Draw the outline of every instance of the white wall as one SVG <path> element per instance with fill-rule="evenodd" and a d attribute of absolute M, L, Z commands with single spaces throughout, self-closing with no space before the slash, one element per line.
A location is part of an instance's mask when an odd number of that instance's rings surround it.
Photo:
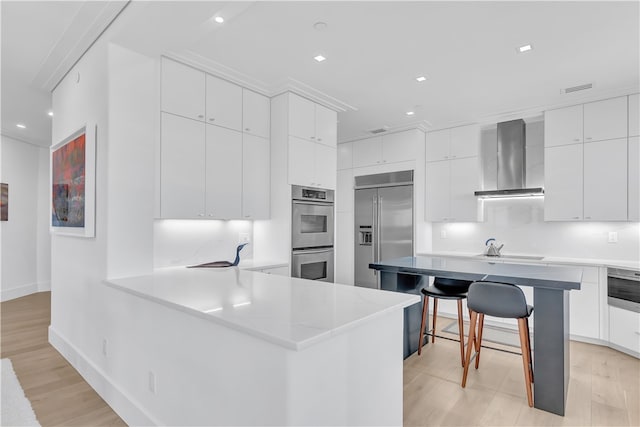
<path fill-rule="evenodd" d="M 2 240 L 1 247 L 0 300 L 4 301 L 40 291 L 48 290 L 50 286 L 50 273 L 49 254 L 50 240 L 48 227 L 49 213 L 48 206 L 49 160 L 48 149 L 3 136 L 1 138 L 2 152 L 0 181 L 9 184 L 9 221 L 0 222 Z"/>

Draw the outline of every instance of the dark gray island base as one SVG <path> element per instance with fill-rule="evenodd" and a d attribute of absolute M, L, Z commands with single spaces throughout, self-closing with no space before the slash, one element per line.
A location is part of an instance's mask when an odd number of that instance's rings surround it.
<path fill-rule="evenodd" d="M 533 357 L 534 369 L 534 407 L 560 415 L 564 415 L 569 379 L 569 290 L 580 289 L 582 270 L 578 268 L 521 264 L 494 263 L 484 260 L 453 259 L 436 257 L 420 256 L 401 258 L 369 264 L 369 267 L 381 272 L 381 289 L 420 295 L 420 289 L 427 284 L 429 276 L 469 280 L 482 280 L 511 283 L 534 288 L 534 353 Z M 417 350 L 422 308 L 418 304 L 405 308 L 405 326 L 404 349 L 405 358 Z"/>

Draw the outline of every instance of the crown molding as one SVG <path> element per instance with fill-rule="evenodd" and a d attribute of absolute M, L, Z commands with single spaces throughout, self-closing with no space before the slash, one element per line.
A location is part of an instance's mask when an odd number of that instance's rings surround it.
<path fill-rule="evenodd" d="M 424 120 L 419 121 L 415 121 L 410 123 L 406 123 L 400 126 L 388 127 L 387 131 L 383 133 L 377 134 L 364 134 L 341 139 L 338 140 L 338 144 L 345 143 L 372 138 L 378 136 L 382 136 L 386 135 L 414 129 L 419 130 L 423 132 L 427 132 L 431 125 L 428 121 Z"/>

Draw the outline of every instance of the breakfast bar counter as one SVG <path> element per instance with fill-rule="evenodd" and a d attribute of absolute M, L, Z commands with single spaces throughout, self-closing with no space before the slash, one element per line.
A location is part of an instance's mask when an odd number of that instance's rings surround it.
<path fill-rule="evenodd" d="M 106 297 L 113 299 L 114 312 L 108 316 L 117 336 L 108 344 L 115 348 L 114 355 L 127 354 L 126 358 L 111 363 L 127 364 L 132 377 L 113 380 L 145 409 L 152 424 L 167 425 L 402 425 L 403 360 L 401 351 L 403 308 L 421 301 L 417 296 L 266 274 L 233 267 L 222 269 L 191 269 L 176 267 L 157 270 L 151 275 L 105 280 Z M 117 352 L 119 344 L 128 350 Z"/>
<path fill-rule="evenodd" d="M 370 264 L 370 268 L 381 271 L 381 289 L 419 295 L 420 289 L 428 283 L 428 277 L 433 276 L 476 281 L 480 280 L 511 283 L 516 285 L 533 287 L 534 304 L 534 369 L 535 373 L 534 392 L 534 407 L 564 416 L 569 377 L 569 290 L 580 289 L 582 270 L 578 268 L 524 264 L 495 263 L 484 259 L 461 259 L 424 256 L 393 259 Z M 420 319 L 420 308 L 415 306 L 405 308 L 405 357 L 417 350 Z"/>

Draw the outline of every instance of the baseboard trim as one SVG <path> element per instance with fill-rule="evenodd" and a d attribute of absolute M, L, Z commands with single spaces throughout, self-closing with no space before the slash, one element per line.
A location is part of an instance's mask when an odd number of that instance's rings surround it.
<path fill-rule="evenodd" d="M 109 405 L 128 425 L 143 426 L 152 426 L 163 425 L 159 421 L 155 419 L 142 408 L 135 400 L 119 387 L 98 367 L 82 352 L 51 326 L 49 326 L 48 333 L 50 344 L 72 365 L 87 382 Z"/>
<path fill-rule="evenodd" d="M 0 301 L 4 302 L 39 292 L 39 288 L 37 283 L 30 283 L 32 284 L 23 285 L 18 287 L 7 289 L 0 291 Z"/>

